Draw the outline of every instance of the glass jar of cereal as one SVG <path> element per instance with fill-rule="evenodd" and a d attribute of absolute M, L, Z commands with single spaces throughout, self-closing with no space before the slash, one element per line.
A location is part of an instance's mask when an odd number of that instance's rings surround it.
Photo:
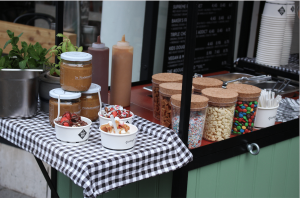
<path fill-rule="evenodd" d="M 171 129 L 172 129 L 172 125 L 171 102 L 171 96 L 175 94 L 181 94 L 182 90 L 182 83 L 163 83 L 159 85 L 159 94 L 160 114 L 160 124 Z M 192 85 L 192 93 L 194 92 L 194 88 Z"/>
<path fill-rule="evenodd" d="M 231 131 L 232 125 L 232 121 L 234 114 L 235 106 L 237 99 L 238 94 L 235 91 L 221 88 L 207 88 L 202 90 L 202 95 L 209 98 L 208 106 L 206 115 L 206 119 L 203 138 L 209 141 L 219 141 L 230 138 Z"/>
<path fill-rule="evenodd" d="M 153 112 L 153 117 L 158 120 L 160 120 L 160 114 L 159 93 L 159 84 L 164 83 L 173 83 L 171 82 L 177 83 L 181 83 L 182 81 L 182 76 L 181 74 L 171 73 L 157 73 L 159 74 L 154 74 L 152 77 L 152 94 Z"/>
<path fill-rule="evenodd" d="M 235 110 L 233 124 L 232 130 L 232 134 L 239 135 L 252 132 L 253 130 L 254 124 L 257 108 L 258 101 L 261 91 L 261 89 L 257 87 L 251 85 L 241 84 L 228 84 L 227 87 L 228 90 L 233 90 L 237 92 L 238 93 L 238 97 Z"/>
<path fill-rule="evenodd" d="M 208 103 L 208 98 L 203 96 L 192 94 L 191 99 L 190 115 L 189 119 L 188 140 L 188 148 L 191 149 L 197 148 L 201 146 L 202 137 L 204 128 L 205 118 L 206 114 L 206 110 Z M 180 112 L 181 100 L 181 94 L 176 94 L 171 96 L 172 121 L 172 128 L 174 132 L 179 133 Z"/>
<path fill-rule="evenodd" d="M 195 94 L 201 94 L 201 90 L 205 89 L 206 88 L 222 88 L 223 82 L 220 80 L 214 78 L 202 77 L 196 77 L 198 78 L 193 78 L 193 85 L 195 88 Z"/>

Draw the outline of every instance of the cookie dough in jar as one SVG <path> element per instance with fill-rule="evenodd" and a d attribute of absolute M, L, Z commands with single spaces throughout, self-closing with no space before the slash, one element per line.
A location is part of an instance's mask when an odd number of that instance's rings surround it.
<path fill-rule="evenodd" d="M 193 85 L 195 88 L 194 92 L 196 93 L 194 94 L 201 94 L 201 90 L 205 89 L 206 88 L 222 88 L 223 82 L 220 80 L 214 78 L 202 77 L 196 77 L 198 78 L 193 78 Z"/>
<path fill-rule="evenodd" d="M 92 65 L 91 61 L 92 59 L 92 55 L 88 53 L 82 52 L 66 52 L 61 54 L 61 57 L 62 61 L 60 67 L 60 80 L 61 88 L 67 91 L 71 91 L 78 92 L 87 91 L 91 85 L 92 81 Z"/>
<path fill-rule="evenodd" d="M 208 103 L 208 98 L 203 96 L 192 94 L 191 99 L 190 115 L 189 119 L 188 140 L 188 148 L 191 149 L 197 148 L 201 146 L 201 144 L 203 133 L 205 121 L 206 114 L 206 110 Z M 174 132 L 179 133 L 180 112 L 181 100 L 181 94 L 176 94 L 171 96 L 172 121 L 172 128 Z"/>
<path fill-rule="evenodd" d="M 153 111 L 153 116 L 155 119 L 160 120 L 160 114 L 159 91 L 159 85 L 163 83 L 181 83 L 183 78 L 181 74 L 171 73 L 157 73 L 159 74 L 154 74 L 152 77 L 152 93 Z"/>
<path fill-rule="evenodd" d="M 88 91 L 82 92 L 81 101 L 81 116 L 87 117 L 93 121 L 96 121 L 98 118 L 98 113 L 100 110 L 100 102 L 98 94 L 98 90 L 101 91 L 101 86 L 100 86 L 96 84 L 92 83 Z"/>
<path fill-rule="evenodd" d="M 71 112 L 69 113 L 74 113 L 78 115 L 81 115 L 81 100 L 80 102 L 81 93 L 67 92 L 60 88 L 55 88 L 57 89 L 52 89 L 49 93 L 50 97 L 49 104 L 49 121 L 52 127 L 54 127 L 54 124 L 53 120 L 57 117 L 58 113 L 58 96 L 60 96 L 60 115 L 58 116 L 61 116 L 67 111 Z"/>
<path fill-rule="evenodd" d="M 260 88 L 251 85 L 241 84 L 227 84 L 227 89 L 236 91 L 238 93 L 238 97 L 235 110 L 234 117 L 233 121 L 232 134 L 239 135 L 252 132 L 253 131 L 254 123 L 256 115 L 257 108 L 259 96 L 260 96 L 261 90 Z"/>
<path fill-rule="evenodd" d="M 163 83 L 159 85 L 159 94 L 160 114 L 160 124 L 171 129 L 172 129 L 172 125 L 171 102 L 171 96 L 175 94 L 181 94 L 182 90 L 182 83 Z M 194 88 L 192 85 L 192 93 L 194 92 Z"/>
<path fill-rule="evenodd" d="M 202 95 L 209 98 L 208 106 L 206 114 L 206 119 L 203 138 L 209 141 L 219 141 L 224 140 L 230 138 L 233 116 L 234 116 L 235 106 L 237 99 L 238 94 L 235 91 L 221 88 L 207 88 L 202 90 Z"/>

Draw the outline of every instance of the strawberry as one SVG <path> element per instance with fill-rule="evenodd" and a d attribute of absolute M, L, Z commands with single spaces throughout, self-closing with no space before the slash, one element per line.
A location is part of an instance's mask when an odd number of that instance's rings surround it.
<path fill-rule="evenodd" d="M 68 122 L 64 122 L 63 125 L 64 126 L 69 126 L 69 123 Z"/>
<path fill-rule="evenodd" d="M 64 121 L 68 121 L 70 120 L 66 117 L 62 117 L 60 121 L 61 125 Z"/>
<path fill-rule="evenodd" d="M 113 111 L 112 114 L 115 118 L 118 114 L 116 111 Z"/>
<path fill-rule="evenodd" d="M 69 120 L 71 120 L 71 113 L 67 111 L 67 112 L 64 113 L 62 117 L 65 117 Z"/>

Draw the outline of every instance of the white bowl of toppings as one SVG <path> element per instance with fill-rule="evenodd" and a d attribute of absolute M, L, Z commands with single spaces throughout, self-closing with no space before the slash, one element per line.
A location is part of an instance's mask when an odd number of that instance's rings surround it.
<path fill-rule="evenodd" d="M 133 119 L 134 115 L 131 111 L 124 109 L 122 106 L 118 105 L 111 105 L 107 107 L 106 107 L 103 109 L 98 113 L 100 122 L 100 125 L 107 124 L 110 120 L 110 115 L 113 115 L 115 119 L 116 118 L 118 118 L 121 120 L 119 121 L 124 121 L 124 123 L 128 124 L 132 124 Z"/>
<path fill-rule="evenodd" d="M 78 116 L 77 114 L 71 114 L 70 112 L 66 112 L 62 117 L 59 117 L 55 119 L 54 120 L 56 135 L 57 140 L 58 140 L 66 144 L 75 145 L 85 144 L 88 140 L 90 131 L 90 129 L 92 122 L 91 120 L 87 118 L 82 116 Z"/>
<path fill-rule="evenodd" d="M 107 149 L 113 152 L 122 152 L 131 150 L 134 146 L 136 141 L 138 129 L 137 127 L 131 124 L 127 124 L 120 120 L 120 119 L 116 118 L 115 121 L 117 129 L 117 133 L 114 129 L 114 127 L 112 121 L 110 121 L 106 124 L 100 125 L 101 139 L 102 146 L 106 149 Z"/>

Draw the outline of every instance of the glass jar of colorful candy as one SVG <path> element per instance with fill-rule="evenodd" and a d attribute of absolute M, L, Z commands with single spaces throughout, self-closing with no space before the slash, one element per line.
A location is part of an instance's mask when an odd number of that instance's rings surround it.
<path fill-rule="evenodd" d="M 192 94 L 191 99 L 190 117 L 189 121 L 188 138 L 188 148 L 191 149 L 197 148 L 201 146 L 202 137 L 204 128 L 206 112 L 208 102 L 208 98 L 203 96 Z M 177 95 L 172 95 L 171 99 L 172 119 L 172 128 L 178 135 L 179 131 L 180 113 L 181 98 L 181 94 L 175 94 Z"/>
<path fill-rule="evenodd" d="M 239 95 L 238 98 L 236 105 L 233 121 L 232 132 L 232 134 L 239 135 L 252 132 L 253 130 L 256 113 L 257 109 L 258 99 L 260 95 L 261 91 L 261 89 L 257 87 L 251 85 L 239 84 L 229 84 L 228 86 L 227 84 L 227 89 L 231 89 L 237 91 Z"/>

